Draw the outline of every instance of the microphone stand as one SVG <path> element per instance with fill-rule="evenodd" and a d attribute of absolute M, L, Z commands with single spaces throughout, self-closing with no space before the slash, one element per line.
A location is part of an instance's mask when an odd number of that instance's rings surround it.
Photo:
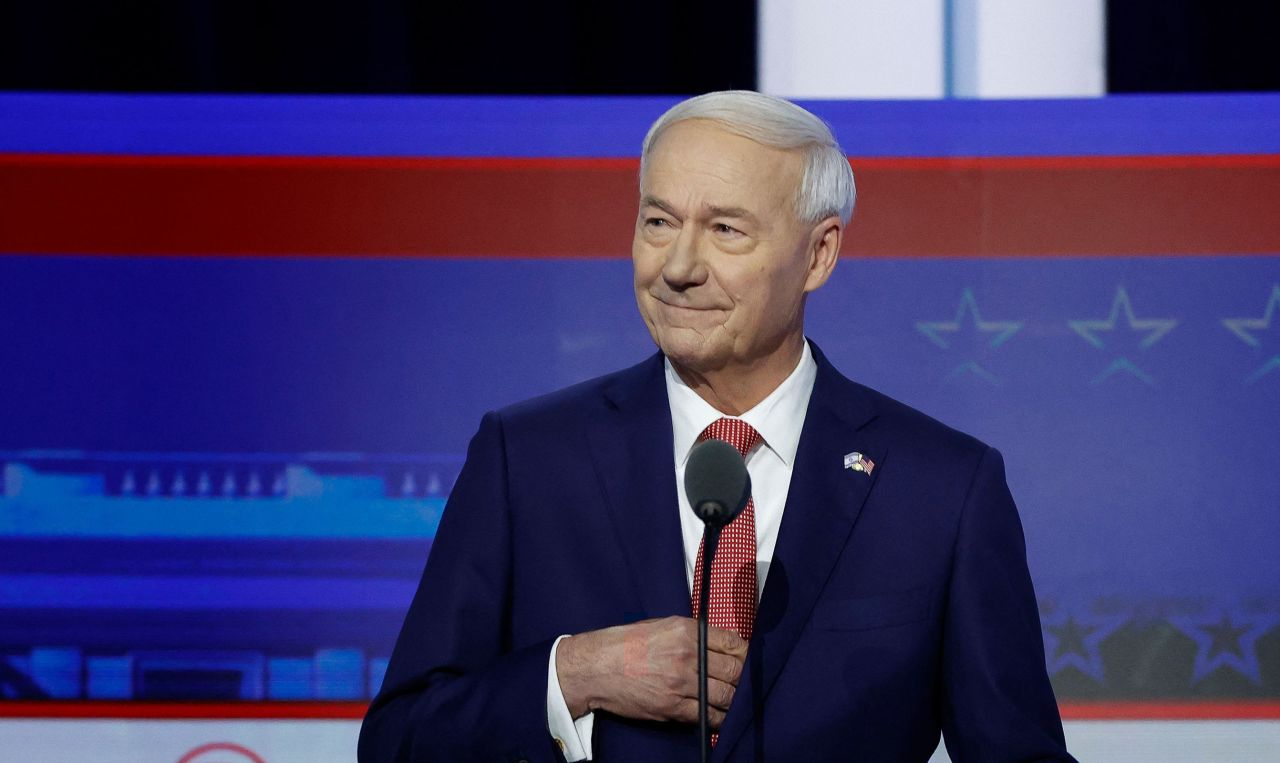
<path fill-rule="evenodd" d="M 707 521 L 704 532 L 702 573 L 699 588 L 698 648 L 699 696 L 699 723 L 701 763 L 708 763 L 711 756 L 711 740 L 708 713 L 708 645 L 709 583 L 713 561 L 721 531 L 721 526 Z"/>
<path fill-rule="evenodd" d="M 698 582 L 698 628 L 699 732 L 702 763 L 708 763 L 711 757 L 711 739 L 708 702 L 708 630 L 710 582 L 715 554 L 722 529 L 749 503 L 751 479 L 740 452 L 727 441 L 712 438 L 695 445 L 691 452 L 684 479 L 686 492 L 694 512 L 704 523 L 701 578 Z"/>

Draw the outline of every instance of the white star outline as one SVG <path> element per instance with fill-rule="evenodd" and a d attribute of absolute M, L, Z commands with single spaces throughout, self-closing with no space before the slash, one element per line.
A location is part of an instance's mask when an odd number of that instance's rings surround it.
<path fill-rule="evenodd" d="M 1280 304 L 1280 283 L 1273 285 L 1271 293 L 1261 318 L 1227 318 L 1221 319 L 1222 324 L 1244 342 L 1254 348 L 1260 348 L 1263 343 L 1249 331 L 1263 331 L 1271 328 L 1272 320 Z M 1251 384 L 1272 372 L 1280 369 L 1280 353 L 1269 359 L 1245 379 L 1245 385 Z"/>
<path fill-rule="evenodd" d="M 951 345 L 943 334 L 952 334 L 960 331 L 966 312 L 971 316 L 972 324 L 982 333 L 996 333 L 986 345 L 994 350 L 1004 343 L 1023 327 L 1024 321 L 987 321 L 982 319 L 972 289 L 967 287 L 962 292 L 954 320 L 950 321 L 916 321 L 915 326 L 918 331 L 942 349 L 950 349 Z M 968 360 L 950 371 L 944 379 L 949 381 L 968 371 L 995 385 L 1002 384 L 1001 380 L 974 360 Z"/>
<path fill-rule="evenodd" d="M 1114 331 L 1122 310 L 1127 324 L 1132 331 L 1149 331 L 1150 333 L 1140 341 L 1139 346 L 1144 351 L 1153 346 L 1180 323 L 1177 319 L 1139 319 L 1135 316 L 1128 293 L 1124 286 L 1118 286 L 1107 319 L 1090 319 L 1068 320 L 1068 326 L 1082 338 L 1098 349 L 1106 350 L 1106 343 L 1093 332 Z M 1150 386 L 1156 383 L 1152 377 L 1125 357 L 1118 357 L 1110 365 L 1091 380 L 1090 385 L 1096 385 L 1120 370 L 1131 374 Z"/>

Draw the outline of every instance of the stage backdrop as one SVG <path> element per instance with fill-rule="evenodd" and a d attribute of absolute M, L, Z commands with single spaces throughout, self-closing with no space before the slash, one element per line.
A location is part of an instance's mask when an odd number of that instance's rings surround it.
<path fill-rule="evenodd" d="M 2 734 L 36 759 L 162 761 L 351 759 L 357 718 L 377 687 L 469 438 L 484 411 L 634 363 L 654 350 L 633 306 L 628 255 L 635 214 L 638 146 L 647 126 L 673 99 L 580 99 L 56 96 L 0 95 L 0 710 Z M 1280 746 L 1280 201 L 1280 96 L 1235 96 L 1003 102 L 811 103 L 852 155 L 859 202 L 835 278 L 809 301 L 809 335 L 846 374 L 1000 447 L 1024 521 L 1051 675 L 1081 759 L 1113 744 L 1226 761 Z"/>

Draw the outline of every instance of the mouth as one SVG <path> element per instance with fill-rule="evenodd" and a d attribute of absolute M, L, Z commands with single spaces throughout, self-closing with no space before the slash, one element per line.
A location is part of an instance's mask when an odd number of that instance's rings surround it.
<path fill-rule="evenodd" d="M 669 331 L 693 331 L 699 334 L 704 334 L 724 324 L 728 317 L 728 311 L 720 307 L 692 306 L 669 302 L 654 296 L 654 305 L 649 314 L 649 319 L 655 327 L 661 327 Z"/>
<path fill-rule="evenodd" d="M 664 308 L 680 311 L 685 311 L 695 313 L 722 312 L 728 308 L 716 306 L 704 306 L 680 304 L 673 302 L 651 293 L 650 296 Z"/>

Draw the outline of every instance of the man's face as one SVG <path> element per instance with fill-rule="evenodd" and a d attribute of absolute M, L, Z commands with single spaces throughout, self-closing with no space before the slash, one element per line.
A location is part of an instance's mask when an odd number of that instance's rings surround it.
<path fill-rule="evenodd" d="M 754 368 L 796 349 L 802 331 L 804 295 L 824 283 L 834 263 L 834 252 L 824 252 L 823 245 L 839 248 L 839 219 L 829 219 L 815 225 L 798 220 L 793 203 L 803 171 L 802 154 L 768 147 L 728 132 L 708 120 L 688 120 L 669 127 L 651 151 L 641 183 L 641 201 L 633 242 L 634 282 L 639 309 L 656 343 L 675 365 L 701 374 L 731 367 Z"/>

